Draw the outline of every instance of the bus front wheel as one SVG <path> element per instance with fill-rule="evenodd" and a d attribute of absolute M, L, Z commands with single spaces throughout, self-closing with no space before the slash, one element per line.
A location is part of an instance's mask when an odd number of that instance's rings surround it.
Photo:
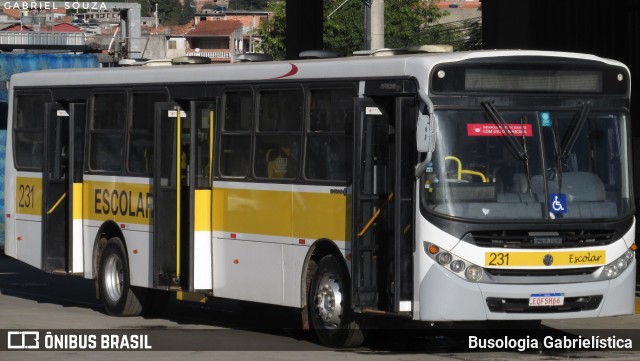
<path fill-rule="evenodd" d="M 115 237 L 110 239 L 102 253 L 100 260 L 98 281 L 100 297 L 107 313 L 114 316 L 138 316 L 142 311 L 142 307 L 144 300 L 144 289 L 134 288 L 130 285 L 130 276 L 128 262 L 124 248 L 119 238 Z"/>
<path fill-rule="evenodd" d="M 313 277 L 308 295 L 308 308 L 311 325 L 322 344 L 333 347 L 358 347 L 364 340 L 364 333 L 355 320 L 354 315 L 350 307 L 350 292 L 347 273 L 344 266 L 331 254 L 322 258 L 318 264 Z"/>

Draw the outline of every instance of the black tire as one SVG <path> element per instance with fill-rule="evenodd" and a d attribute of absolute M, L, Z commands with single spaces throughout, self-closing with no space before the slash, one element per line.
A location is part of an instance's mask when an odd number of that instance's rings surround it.
<path fill-rule="evenodd" d="M 130 275 L 127 257 L 122 244 L 119 238 L 115 237 L 109 240 L 101 256 L 99 266 L 99 277 L 98 281 L 100 297 L 107 313 L 114 316 L 136 316 L 142 313 L 146 289 L 137 287 L 130 287 Z"/>
<path fill-rule="evenodd" d="M 313 276 L 308 293 L 308 307 L 310 324 L 322 344 L 332 347 L 358 347 L 364 342 L 364 333 L 356 321 L 350 306 L 350 284 L 345 267 L 331 254 L 322 258 L 318 264 Z"/>

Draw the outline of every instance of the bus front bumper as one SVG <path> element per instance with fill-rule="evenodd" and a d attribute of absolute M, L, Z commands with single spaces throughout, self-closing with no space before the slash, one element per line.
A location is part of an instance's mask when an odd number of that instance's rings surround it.
<path fill-rule="evenodd" d="M 600 317 L 630 314 L 635 313 L 635 283 L 637 263 L 635 259 L 625 271 L 616 278 L 609 280 L 590 282 L 550 284 L 497 284 L 468 282 L 437 265 L 431 267 L 421 281 L 419 288 L 419 307 L 413 318 L 423 321 L 463 321 L 550 319 Z M 566 306 L 555 309 L 547 307 L 542 313 L 543 307 L 528 307 L 528 299 L 533 294 L 563 294 Z M 549 282 L 549 278 L 545 276 L 545 281 Z"/>

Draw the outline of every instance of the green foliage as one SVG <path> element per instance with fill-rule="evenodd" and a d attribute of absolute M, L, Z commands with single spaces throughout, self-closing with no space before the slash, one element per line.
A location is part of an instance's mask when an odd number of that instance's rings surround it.
<path fill-rule="evenodd" d="M 476 20 L 461 21 L 449 24 L 436 24 L 449 13 L 434 6 L 430 0 L 385 0 L 385 46 L 389 48 L 399 48 L 422 44 L 449 44 L 454 46 L 454 50 L 469 50 L 482 48 L 481 35 L 481 23 Z M 343 4 L 339 9 L 324 21 L 323 36 L 324 48 L 338 50 L 345 55 L 350 55 L 355 51 L 364 49 L 364 6 L 361 0 L 349 0 L 343 5 L 344 0 L 324 0 L 324 13 L 326 17 Z M 285 42 L 285 31 L 286 27 L 285 12 L 285 1 L 281 0 L 269 1 L 267 10 L 275 13 L 270 23 L 264 25 L 257 33 L 263 40 L 259 50 L 274 56 L 274 59 L 283 59 L 286 53 Z"/>
<path fill-rule="evenodd" d="M 286 55 L 285 37 L 286 25 L 286 5 L 285 1 L 277 0 L 268 1 L 267 11 L 273 12 L 273 16 L 267 21 L 262 22 L 260 27 L 257 31 L 257 35 L 262 39 L 257 46 L 257 50 L 267 54 L 271 54 L 274 60 L 284 59 Z"/>
<path fill-rule="evenodd" d="M 430 1 L 418 0 L 385 0 L 385 46 L 391 48 L 406 47 L 412 45 L 428 43 L 429 35 L 428 26 L 447 14 L 439 9 L 431 5 Z M 324 43 L 326 48 L 341 50 L 346 56 L 354 51 L 364 49 L 364 7 L 361 1 L 350 0 L 330 17 L 325 23 L 324 30 Z M 326 0 L 324 12 L 328 15 L 344 2 L 343 0 Z"/>
<path fill-rule="evenodd" d="M 333 13 L 329 19 L 325 18 L 323 32 L 323 38 L 324 48 L 329 49 L 337 50 L 347 56 L 356 50 L 362 50 L 364 47 L 364 7 L 362 2 L 357 0 L 350 0 L 339 9 Z M 325 17 L 330 14 L 342 4 L 344 0 L 324 0 L 324 11 Z"/>
<path fill-rule="evenodd" d="M 195 14 L 195 9 L 190 6 L 190 0 L 185 1 L 185 5 L 183 7 L 178 0 L 135 0 L 129 2 L 136 2 L 141 4 L 141 12 L 142 16 L 152 16 L 155 11 L 155 5 L 158 4 L 158 16 L 160 24 L 165 25 L 181 25 L 186 24 L 192 21 Z"/>

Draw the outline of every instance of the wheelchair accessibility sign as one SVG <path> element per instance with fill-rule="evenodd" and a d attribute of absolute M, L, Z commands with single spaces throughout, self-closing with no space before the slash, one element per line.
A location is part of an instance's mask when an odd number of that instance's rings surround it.
<path fill-rule="evenodd" d="M 550 208 L 550 212 L 554 214 L 563 214 L 567 213 L 567 207 L 566 194 L 550 194 L 549 199 Z"/>

